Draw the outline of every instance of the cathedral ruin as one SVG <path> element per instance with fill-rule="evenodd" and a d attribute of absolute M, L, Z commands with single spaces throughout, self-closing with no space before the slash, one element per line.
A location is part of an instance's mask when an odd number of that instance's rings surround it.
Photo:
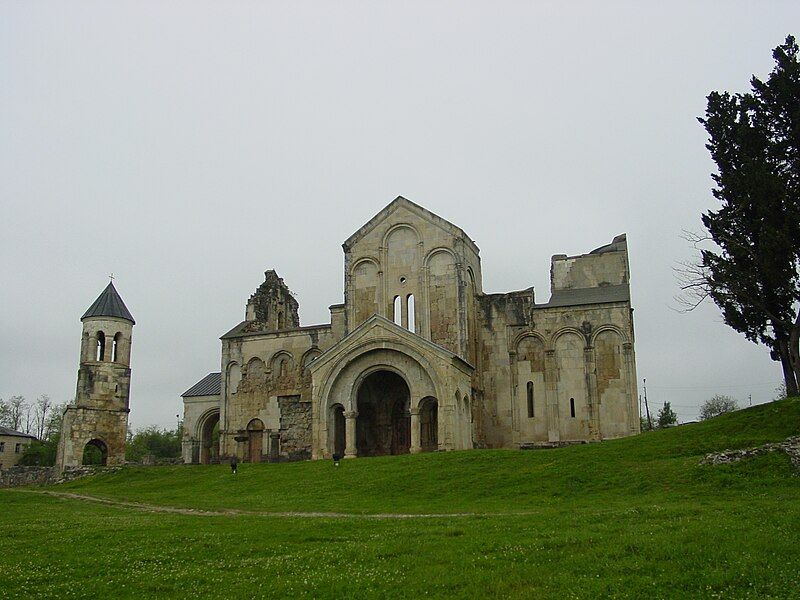
<path fill-rule="evenodd" d="M 536 304 L 533 288 L 500 294 L 483 293 L 479 248 L 461 228 L 399 196 L 344 242 L 344 303 L 330 306 L 330 324 L 300 326 L 297 302 L 282 279 L 271 269 L 247 303 L 244 320 L 222 336 L 221 371 L 209 374 L 183 394 L 184 414 L 183 456 L 186 463 L 207 463 L 233 456 L 251 462 L 383 455 L 477 448 L 517 448 L 603 440 L 640 432 L 627 246 L 625 234 L 586 255 L 556 255 L 551 258 L 551 297 L 546 303 Z"/>

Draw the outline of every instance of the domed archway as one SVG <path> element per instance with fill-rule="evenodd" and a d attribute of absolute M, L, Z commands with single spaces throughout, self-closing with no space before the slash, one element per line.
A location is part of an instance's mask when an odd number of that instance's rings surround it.
<path fill-rule="evenodd" d="M 399 374 L 386 370 L 379 370 L 367 376 L 360 384 L 357 394 L 356 444 L 358 456 L 373 456 L 402 454 L 409 453 L 411 420 L 409 409 L 410 401 L 410 393 L 408 385 Z"/>

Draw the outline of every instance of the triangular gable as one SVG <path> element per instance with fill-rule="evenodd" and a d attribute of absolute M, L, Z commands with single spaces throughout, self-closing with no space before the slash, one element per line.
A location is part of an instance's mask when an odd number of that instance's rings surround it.
<path fill-rule="evenodd" d="M 333 346 L 316 358 L 311 364 L 312 371 L 339 355 L 342 351 L 346 352 L 352 347 L 358 346 L 361 339 L 367 336 L 370 331 L 377 328 L 383 329 L 393 337 L 409 345 L 414 346 L 436 355 L 441 359 L 451 362 L 457 363 L 462 370 L 471 371 L 475 368 L 459 356 L 445 348 L 411 332 L 380 315 L 375 314 Z"/>
<path fill-rule="evenodd" d="M 346 251 L 391 215 L 401 208 L 406 208 L 412 213 L 455 236 L 463 237 L 469 244 L 473 246 L 475 252 L 479 254 L 479 249 L 473 240 L 460 228 L 443 218 L 415 203 L 401 196 L 398 196 L 344 242 L 343 247 Z"/>

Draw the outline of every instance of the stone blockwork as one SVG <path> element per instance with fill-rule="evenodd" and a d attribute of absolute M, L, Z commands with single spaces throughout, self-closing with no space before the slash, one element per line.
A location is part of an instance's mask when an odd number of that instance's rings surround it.
<path fill-rule="evenodd" d="M 735 463 L 745 459 L 774 452 L 782 452 L 788 455 L 793 466 L 800 473 L 800 436 L 788 437 L 784 442 L 772 443 L 768 443 L 757 447 L 739 450 L 731 450 L 715 453 L 711 453 L 707 455 L 702 459 L 701 464 L 708 465 L 719 465 Z"/>
<path fill-rule="evenodd" d="M 82 465 L 85 448 L 92 445 L 101 453 L 103 465 L 122 465 L 125 459 L 125 445 L 128 421 L 131 371 L 130 365 L 133 319 L 111 283 L 82 317 L 83 331 L 75 400 L 64 409 L 56 464 L 60 469 Z"/>
<path fill-rule="evenodd" d="M 639 419 L 627 242 L 625 234 L 585 255 L 551 257 L 551 299 L 538 305 L 533 288 L 502 294 L 483 293 L 479 248 L 462 229 L 404 198 L 397 198 L 344 242 L 344 303 L 330 306 L 331 324 L 300 327 L 296 302 L 281 278 L 272 270 L 247 304 L 245 320 L 222 337 L 222 355 L 217 402 L 219 421 L 219 456 L 251 460 L 364 455 L 487 447 L 530 447 L 599 440 L 638 433 Z M 196 448 L 207 448 L 212 430 L 204 425 L 215 411 L 212 395 L 201 400 L 186 398 L 185 447 L 192 460 L 204 460 Z"/>
<path fill-rule="evenodd" d="M 50 467 L 36 466 L 17 466 L 0 472 L 0 488 L 28 486 L 33 485 L 50 485 L 63 483 L 91 475 L 103 473 L 112 473 L 118 471 L 122 467 L 80 466 L 61 469 L 55 466 Z"/>

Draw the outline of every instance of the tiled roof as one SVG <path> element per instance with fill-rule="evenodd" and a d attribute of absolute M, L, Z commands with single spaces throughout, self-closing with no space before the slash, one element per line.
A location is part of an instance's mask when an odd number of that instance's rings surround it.
<path fill-rule="evenodd" d="M 630 301 L 630 292 L 628 284 L 588 288 L 558 290 L 553 293 L 548 303 L 544 305 L 536 305 L 536 308 L 573 306 L 592 304 L 623 302 Z"/>
<path fill-rule="evenodd" d="M 34 439 L 38 439 L 35 436 L 4 427 L 0 427 L 0 435 L 22 437 Z"/>
<path fill-rule="evenodd" d="M 212 372 L 206 376 L 182 394 L 182 397 L 217 395 L 221 393 L 221 372 Z"/>
<path fill-rule="evenodd" d="M 84 314 L 80 320 L 90 317 L 115 317 L 127 320 L 135 324 L 134 320 L 111 281 L 106 288 Z"/>

